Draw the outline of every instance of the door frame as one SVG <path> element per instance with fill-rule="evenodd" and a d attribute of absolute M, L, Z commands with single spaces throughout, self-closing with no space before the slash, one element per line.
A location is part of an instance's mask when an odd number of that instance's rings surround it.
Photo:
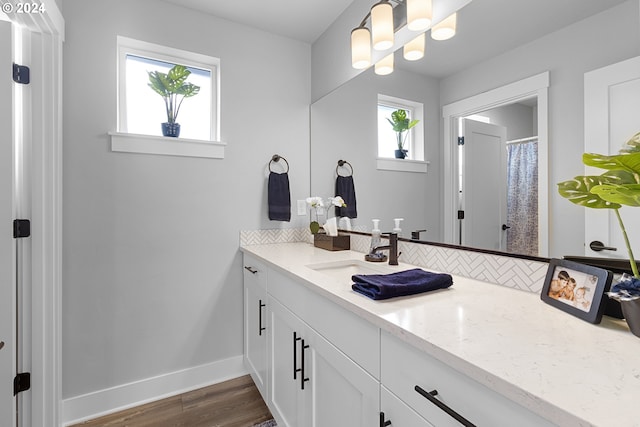
<path fill-rule="evenodd" d="M 539 162 L 538 175 L 538 244 L 539 250 L 538 256 L 547 257 L 549 252 L 548 175 L 548 99 L 549 73 L 548 71 L 506 85 L 444 106 L 443 111 L 443 167 L 444 173 L 443 198 L 444 212 L 443 216 L 444 242 L 454 244 L 458 228 L 457 221 L 457 196 L 458 180 L 457 167 L 458 161 L 457 122 L 458 118 L 514 103 L 535 96 L 537 97 L 538 107 L 537 117 L 538 125 L 538 158 L 544 162 Z"/>
<path fill-rule="evenodd" d="M 41 0 L 45 12 L 37 14 L 12 14 L 7 16 L 17 29 L 13 31 L 23 35 L 22 42 L 29 44 L 25 50 L 30 54 L 23 58 L 24 64 L 32 68 L 29 90 L 31 100 L 24 128 L 31 138 L 30 151 L 32 167 L 29 174 L 31 217 L 31 266 L 28 272 L 31 278 L 31 292 L 24 304 L 28 304 L 30 309 L 29 321 L 31 336 L 27 337 L 30 350 L 29 369 L 33 373 L 30 393 L 31 403 L 24 417 L 34 426 L 59 426 L 61 418 L 61 332 L 62 233 L 62 45 L 64 41 L 65 27 L 64 20 L 55 0 Z"/>

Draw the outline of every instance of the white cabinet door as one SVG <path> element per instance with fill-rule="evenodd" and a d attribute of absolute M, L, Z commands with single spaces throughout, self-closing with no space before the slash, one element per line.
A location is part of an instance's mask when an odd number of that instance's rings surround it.
<path fill-rule="evenodd" d="M 264 265 L 251 257 L 245 256 L 244 262 L 244 356 L 246 365 L 256 386 L 265 400 L 267 400 L 267 331 L 266 324 L 267 320 L 266 307 L 267 300 L 266 283 L 267 271 Z"/>
<path fill-rule="evenodd" d="M 269 380 L 268 405 L 279 427 L 304 427 L 303 418 L 304 407 L 303 396 L 301 392 L 301 366 L 300 349 L 302 337 L 306 327 L 302 321 L 270 295 L 267 303 L 269 320 L 267 326 L 269 330 L 268 338 L 269 364 Z"/>
<path fill-rule="evenodd" d="M 379 421 L 379 382 L 358 365 L 312 329 L 308 329 L 303 338 L 304 345 L 302 359 L 304 380 L 305 418 L 304 426 L 321 427 L 368 427 L 377 426 Z"/>

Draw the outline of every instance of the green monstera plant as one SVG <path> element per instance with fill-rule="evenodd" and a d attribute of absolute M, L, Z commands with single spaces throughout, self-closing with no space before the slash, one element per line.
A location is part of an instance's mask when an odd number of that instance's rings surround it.
<path fill-rule="evenodd" d="M 640 279 L 640 275 L 620 212 L 622 206 L 640 207 L 640 132 L 637 132 L 624 146 L 617 155 L 606 155 L 587 153 L 583 153 L 583 163 L 588 166 L 592 166 L 605 170 L 601 175 L 593 176 L 577 176 L 571 180 L 558 183 L 558 191 L 561 196 L 580 206 L 597 209 L 610 209 L 615 212 L 626 246 L 630 260 L 630 264 L 634 277 Z"/>
<path fill-rule="evenodd" d="M 418 124 L 419 120 L 410 120 L 407 117 L 407 111 L 403 109 L 399 109 L 391 113 L 391 119 L 387 118 L 393 129 L 396 133 L 398 150 L 403 150 L 404 146 L 408 133 L 404 133 Z"/>
<path fill-rule="evenodd" d="M 182 103 L 185 98 L 193 97 L 199 93 L 200 87 L 186 81 L 192 72 L 182 65 L 174 65 L 166 74 L 159 71 L 154 71 L 148 72 L 149 80 L 148 86 L 157 93 L 164 99 L 168 123 L 172 124 L 176 123 L 177 117 Z"/>

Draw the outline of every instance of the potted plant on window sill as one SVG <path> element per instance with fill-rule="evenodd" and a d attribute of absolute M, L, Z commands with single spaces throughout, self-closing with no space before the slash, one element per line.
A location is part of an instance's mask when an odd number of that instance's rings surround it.
<path fill-rule="evenodd" d="M 166 74 L 159 71 L 148 72 L 149 80 L 148 86 L 162 97 L 165 103 L 167 118 L 167 122 L 161 124 L 163 136 L 168 137 L 178 137 L 180 133 L 180 124 L 176 122 L 181 105 L 185 98 L 193 97 L 199 93 L 200 87 L 186 81 L 191 73 L 184 65 L 174 65 Z"/>
<path fill-rule="evenodd" d="M 398 109 L 391 114 L 391 119 L 387 118 L 387 119 L 392 126 L 394 132 L 396 132 L 397 144 L 398 149 L 395 150 L 395 158 L 404 159 L 407 155 L 408 151 L 404 147 L 409 130 L 418 124 L 419 120 L 410 120 L 407 116 L 407 111 L 403 109 Z"/>
<path fill-rule="evenodd" d="M 621 280 L 612 287 L 609 297 L 620 302 L 623 313 L 631 331 L 636 336 L 640 337 L 640 275 L 622 218 L 619 211 L 622 206 L 640 207 L 640 131 L 628 141 L 618 154 L 609 156 L 589 153 L 583 153 L 583 163 L 588 166 L 598 167 L 606 171 L 602 174 L 597 176 L 577 176 L 572 180 L 559 183 L 558 188 L 560 195 L 576 204 L 589 208 L 614 210 L 626 245 L 631 270 L 633 275 L 624 274 Z"/>

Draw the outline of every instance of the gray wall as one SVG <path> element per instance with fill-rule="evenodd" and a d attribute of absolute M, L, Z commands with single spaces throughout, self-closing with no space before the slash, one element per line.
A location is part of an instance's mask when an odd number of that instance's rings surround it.
<path fill-rule="evenodd" d="M 533 128 L 534 122 L 534 111 L 536 111 L 534 107 L 518 104 L 512 104 L 496 108 L 479 113 L 479 115 L 489 117 L 492 124 L 503 126 L 507 128 L 507 141 L 535 136 L 537 135 L 537 128 Z"/>
<path fill-rule="evenodd" d="M 583 254 L 584 208 L 572 204 L 558 196 L 556 183 L 582 173 L 581 155 L 583 151 L 584 135 L 583 107 L 584 73 L 626 59 L 640 55 L 639 1 L 631 0 L 609 10 L 497 57 L 492 58 L 469 69 L 441 81 L 441 105 L 445 105 L 545 71 L 550 70 L 549 107 L 549 165 L 550 253 L 554 256 L 573 254 Z"/>
<path fill-rule="evenodd" d="M 293 200 L 308 197 L 309 181 L 310 46 L 160 1 L 106 1 L 65 0 L 63 10 L 67 31 L 64 49 L 64 204 L 62 328 L 63 399 L 223 359 L 242 355 L 242 293 L 241 256 L 238 250 L 239 230 L 303 226 L 307 218 L 293 216 L 293 223 L 275 223 L 266 219 L 266 166 L 274 152 L 285 156 L 291 165 L 290 176 Z M 201 53 L 221 58 L 221 138 L 228 143 L 225 160 L 118 153 L 110 152 L 107 132 L 116 130 L 116 36 L 120 35 Z"/>

